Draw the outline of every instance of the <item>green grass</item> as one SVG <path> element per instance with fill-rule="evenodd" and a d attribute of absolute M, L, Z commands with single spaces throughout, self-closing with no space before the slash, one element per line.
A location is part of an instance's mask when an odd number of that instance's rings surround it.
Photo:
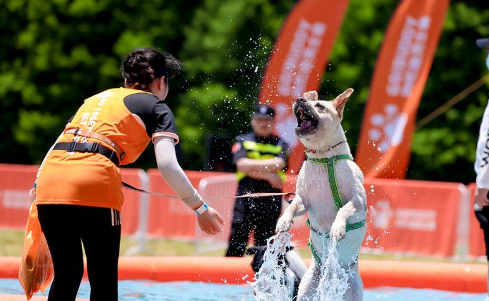
<path fill-rule="evenodd" d="M 153 239 L 146 242 L 147 251 L 138 252 L 136 255 L 152 256 L 194 256 L 194 244 L 188 241 L 174 240 Z M 0 229 L 0 256 L 22 256 L 23 243 L 24 235 L 24 231 L 20 230 Z M 130 248 L 138 245 L 138 241 L 131 237 L 122 236 L 121 245 L 121 255 L 124 255 Z M 224 254 L 224 250 L 219 250 L 204 255 L 207 256 L 221 256 Z"/>
<path fill-rule="evenodd" d="M 22 252 L 24 235 L 24 231 L 0 229 L 0 256 L 22 256 Z"/>
<path fill-rule="evenodd" d="M 195 256 L 195 244 L 191 241 L 167 239 L 150 239 L 146 241 L 145 250 L 140 250 L 134 255 L 147 256 Z M 0 229 L 0 256 L 21 256 L 22 252 L 24 235 L 24 231 L 20 230 Z M 124 256 L 129 249 L 138 247 L 139 243 L 136 238 L 129 236 L 123 236 L 121 242 L 121 256 Z M 220 248 L 216 248 L 211 251 L 200 253 L 199 256 L 224 256 L 225 252 L 225 247 Z M 306 256 L 308 255 L 308 249 L 300 249 Z"/>
<path fill-rule="evenodd" d="M 192 241 L 161 239 L 149 239 L 145 245 L 145 250 L 141 250 L 133 255 L 146 256 L 195 256 L 195 245 Z M 22 254 L 24 231 L 7 229 L 0 229 L 0 256 L 21 256 Z M 385 253 L 380 254 L 366 253 L 360 253 L 360 260 L 392 260 L 434 262 L 460 262 L 452 258 L 443 258 L 423 256 L 414 256 Z M 135 248 L 139 245 L 137 240 L 133 237 L 123 236 L 121 243 L 121 257 L 129 250 Z M 197 254 L 200 256 L 224 256 L 226 250 L 224 246 L 210 251 Z M 296 248 L 303 259 L 311 258 L 311 254 L 309 248 Z M 487 264 L 486 260 L 471 260 L 466 263 Z"/>

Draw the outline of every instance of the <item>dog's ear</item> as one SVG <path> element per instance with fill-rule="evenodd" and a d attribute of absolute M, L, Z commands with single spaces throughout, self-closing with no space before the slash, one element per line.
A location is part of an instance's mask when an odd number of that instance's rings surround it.
<path fill-rule="evenodd" d="M 351 88 L 349 88 L 335 98 L 333 101 L 333 105 L 336 109 L 339 115 L 340 119 L 344 118 L 343 117 L 343 113 L 345 105 L 347 101 L 353 92 L 354 90 Z"/>
<path fill-rule="evenodd" d="M 310 92 L 306 92 L 303 94 L 303 98 L 307 100 L 308 101 L 314 101 L 318 100 L 318 95 L 316 91 L 308 91 Z"/>

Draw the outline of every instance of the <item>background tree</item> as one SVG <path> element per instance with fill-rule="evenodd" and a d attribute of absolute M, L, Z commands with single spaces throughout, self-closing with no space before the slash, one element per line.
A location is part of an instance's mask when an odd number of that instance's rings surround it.
<path fill-rule="evenodd" d="M 476 181 L 473 166 L 480 123 L 486 106 L 489 83 L 414 133 L 411 160 L 406 178 L 415 179 L 462 182 L 467 184 Z M 475 46 L 475 39 L 489 36 L 489 12 L 486 5 L 479 1 L 451 1 L 444 25 L 441 37 L 418 111 L 418 120 L 426 116 L 487 73 L 485 62 L 485 52 Z M 334 97 L 348 86 L 355 88 L 355 92 L 350 100 L 347 108 L 349 116 L 361 116 L 367 100 L 373 72 L 384 34 L 391 16 L 398 4 L 387 0 L 359 1 L 351 0 L 350 4 L 330 59 L 330 63 L 320 91 Z M 361 122 L 360 118 L 346 118 L 343 122 L 345 130 L 349 132 L 348 136 L 353 152 L 356 151 Z"/>
<path fill-rule="evenodd" d="M 84 98 L 110 87 L 123 86 L 118 70 L 120 62 L 134 47 L 157 47 L 172 53 L 184 62 L 184 73 L 170 81 L 169 104 L 176 116 L 181 141 L 182 165 L 188 169 L 203 169 L 206 138 L 212 135 L 231 137 L 249 129 L 249 118 L 258 94 L 261 78 L 269 55 L 284 20 L 295 2 L 288 0 L 269 1 L 263 0 L 145 1 L 85 0 L 0 0 L 0 101 L 2 109 L 0 113 L 0 159 L 6 163 L 38 164 Z M 398 3 L 388 0 L 351 0 L 319 91 L 322 97 L 331 98 L 351 85 L 356 91 L 349 103 L 349 116 L 362 116 L 369 91 L 373 70 L 387 25 Z M 478 130 L 487 99 L 488 84 L 415 133 L 408 178 L 470 183 L 474 180 L 473 163 Z M 418 117 L 424 117 L 485 74 L 484 53 L 475 46 L 475 38 L 489 36 L 489 11 L 481 1 L 453 0 L 450 5 L 440 42 L 420 105 Z M 362 118 L 348 118 L 344 122 L 352 148 L 355 152 Z M 134 167 L 155 167 L 153 151 L 150 146 Z"/>

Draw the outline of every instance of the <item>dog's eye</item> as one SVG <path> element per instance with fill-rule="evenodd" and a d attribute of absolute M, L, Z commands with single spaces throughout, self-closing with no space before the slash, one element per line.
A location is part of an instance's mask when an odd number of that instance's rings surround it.
<path fill-rule="evenodd" d="M 314 106 L 320 109 L 324 109 L 325 107 L 325 106 L 319 103 L 318 103 Z"/>

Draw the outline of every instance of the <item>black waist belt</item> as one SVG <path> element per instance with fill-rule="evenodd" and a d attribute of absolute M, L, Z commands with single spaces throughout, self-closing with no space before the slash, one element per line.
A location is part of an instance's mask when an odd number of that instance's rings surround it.
<path fill-rule="evenodd" d="M 117 166 L 119 166 L 119 160 L 116 152 L 98 143 L 87 143 L 65 142 L 60 142 L 54 145 L 53 150 L 65 150 L 71 152 L 85 152 L 102 154 L 110 160 Z"/>

